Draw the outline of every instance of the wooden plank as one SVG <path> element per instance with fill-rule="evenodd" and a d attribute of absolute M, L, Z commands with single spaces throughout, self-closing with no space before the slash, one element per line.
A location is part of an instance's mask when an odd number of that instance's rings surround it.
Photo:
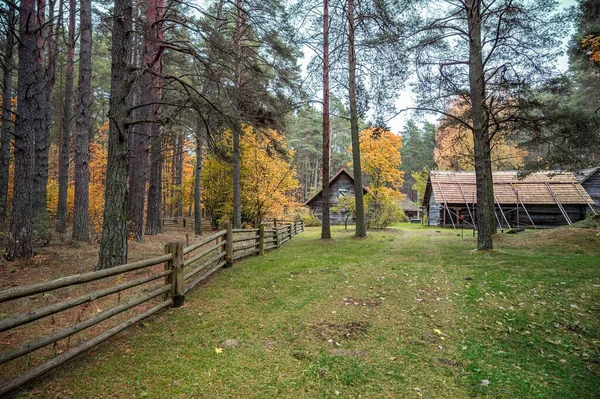
<path fill-rule="evenodd" d="M 151 276 L 138 279 L 100 290 L 65 301 L 54 304 L 38 309 L 15 315 L 0 321 L 0 332 L 1 332 L 26 324 L 42 318 L 94 300 L 144 284 L 161 278 L 169 275 L 173 272 L 168 270 Z"/>
<path fill-rule="evenodd" d="M 172 256 L 166 253 L 165 255 L 149 259 L 110 268 L 82 274 L 65 277 L 50 281 L 23 286 L 16 287 L 0 291 L 0 303 L 6 301 L 50 291 L 65 287 L 84 283 L 124 273 L 159 264 L 171 260 Z"/>
<path fill-rule="evenodd" d="M 214 266 L 208 269 L 194 280 L 186 286 L 186 293 L 188 292 L 212 274 L 221 268 L 226 265 L 227 261 L 222 261 L 220 262 Z"/>
<path fill-rule="evenodd" d="M 35 340 L 29 342 L 6 352 L 0 353 L 0 365 L 53 343 L 99 323 L 105 320 L 154 298 L 171 290 L 171 286 L 163 286 L 145 295 L 139 296 L 131 300 L 109 310 L 102 312 L 91 318 L 83 321 L 76 324 Z"/>
<path fill-rule="evenodd" d="M 218 242 L 218 243 L 206 249 L 200 253 L 186 260 L 184 260 L 184 266 L 187 266 L 197 261 L 209 253 L 224 246 L 224 242 Z"/>
<path fill-rule="evenodd" d="M 226 252 L 221 252 L 202 263 L 202 264 L 193 270 L 185 274 L 184 279 L 187 280 L 191 278 L 200 272 L 211 264 L 222 259 L 226 256 Z"/>
<path fill-rule="evenodd" d="M 1 396 L 30 381 L 56 368 L 71 359 L 99 344 L 129 327 L 163 309 L 171 304 L 171 300 L 167 300 L 140 314 L 112 328 L 97 336 L 43 364 L 0 386 L 0 396 Z"/>
<path fill-rule="evenodd" d="M 226 230 L 223 230 L 205 238 L 204 239 L 185 248 L 184 249 L 184 254 L 186 254 L 210 242 L 211 241 L 218 239 L 220 237 L 225 236 L 227 232 Z"/>

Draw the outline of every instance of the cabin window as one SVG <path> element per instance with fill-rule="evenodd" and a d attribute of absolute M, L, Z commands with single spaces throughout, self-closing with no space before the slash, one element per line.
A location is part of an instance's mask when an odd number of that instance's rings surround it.
<path fill-rule="evenodd" d="M 343 197 L 347 196 L 349 192 L 348 189 L 339 189 L 338 192 L 338 197 Z"/>

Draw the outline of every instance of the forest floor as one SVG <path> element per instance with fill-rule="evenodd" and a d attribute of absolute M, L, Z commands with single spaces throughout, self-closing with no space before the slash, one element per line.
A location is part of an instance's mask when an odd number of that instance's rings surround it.
<path fill-rule="evenodd" d="M 320 241 L 318 228 L 310 228 L 277 250 L 238 262 L 230 269 L 224 269 L 188 295 L 183 308 L 169 310 L 141 323 L 26 387 L 16 397 L 23 398 L 354 398 L 597 398 L 600 391 L 600 242 L 599 229 L 557 229 L 496 236 L 494 251 L 472 251 L 476 243 L 469 230 L 464 232 L 404 224 L 382 232 L 370 232 L 365 240 L 352 239 L 352 230 L 333 229 L 334 240 Z M 160 255 L 163 242 L 141 244 Z M 65 250 L 65 256 L 86 258 L 75 249 Z M 55 256 L 43 251 L 50 263 Z"/>

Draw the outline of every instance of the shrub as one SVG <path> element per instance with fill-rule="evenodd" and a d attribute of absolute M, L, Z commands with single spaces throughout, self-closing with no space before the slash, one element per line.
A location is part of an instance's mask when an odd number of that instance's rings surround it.
<path fill-rule="evenodd" d="M 366 226 L 370 229 L 382 229 L 387 227 L 394 223 L 408 220 L 402 208 L 399 200 L 395 198 L 382 196 L 377 199 L 370 195 L 365 195 L 366 219 Z"/>
<path fill-rule="evenodd" d="M 298 221 L 300 220 L 304 221 L 305 226 L 309 227 L 310 226 L 321 226 L 321 221 L 309 208 L 305 207 L 301 207 L 296 210 L 294 219 Z"/>

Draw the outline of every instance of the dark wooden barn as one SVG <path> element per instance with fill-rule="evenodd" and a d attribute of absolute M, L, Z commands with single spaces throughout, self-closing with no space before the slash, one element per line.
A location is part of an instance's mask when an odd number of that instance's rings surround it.
<path fill-rule="evenodd" d="M 522 227 L 544 228 L 570 224 L 585 219 L 587 212 L 593 212 L 593 201 L 578 181 L 573 173 L 559 172 L 541 172 L 532 174 L 520 180 L 515 171 L 493 172 L 494 195 L 497 225 L 500 229 Z M 432 171 L 429 176 L 424 197 L 423 206 L 427 215 L 427 225 L 432 226 L 457 227 L 462 226 L 470 228 L 476 226 L 476 189 L 474 172 Z"/>
<path fill-rule="evenodd" d="M 355 195 L 354 183 L 354 179 L 344 167 L 329 181 L 329 187 L 330 209 L 337 205 L 338 198 L 349 195 Z M 322 212 L 323 200 L 322 189 L 305 203 L 316 216 L 322 221 Z M 345 219 L 345 215 L 341 213 L 337 213 L 330 210 L 330 224 L 343 224 Z M 363 187 L 363 193 L 368 193 L 367 189 Z"/>
<path fill-rule="evenodd" d="M 577 179 L 595 203 L 595 207 L 600 208 L 600 167 L 595 167 L 593 168 L 586 169 L 579 171 L 576 175 Z"/>

